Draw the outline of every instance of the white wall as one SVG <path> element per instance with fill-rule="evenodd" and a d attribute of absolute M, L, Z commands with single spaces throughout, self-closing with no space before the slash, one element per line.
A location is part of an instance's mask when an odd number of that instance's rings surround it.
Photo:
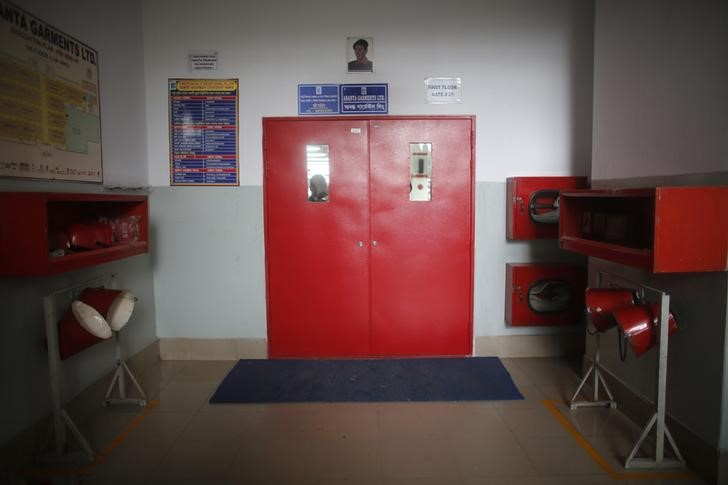
<path fill-rule="evenodd" d="M 119 287 L 131 289 L 140 299 L 122 337 L 126 351 L 133 355 L 156 339 L 151 255 L 141 255 L 125 260 L 45 278 L 0 278 L 0 305 L 3 309 L 0 328 L 0 377 L 2 399 L 0 403 L 0 444 L 7 442 L 16 434 L 50 412 L 50 403 L 47 358 L 44 343 L 43 296 L 59 289 L 116 272 Z M 16 0 L 20 7 L 96 49 L 99 53 L 104 181 L 107 186 L 148 186 L 148 169 L 146 157 L 146 128 L 141 17 L 141 1 L 118 2 L 93 0 L 72 0 L 68 2 L 48 2 L 41 0 Z M 63 399 L 67 400 L 115 367 L 115 351 L 111 341 L 95 346 L 63 362 Z M 95 184 L 0 179 L 0 191 L 39 191 L 98 192 L 103 189 Z"/>
<path fill-rule="evenodd" d="M 362 5 L 344 5 L 334 0 L 245 2 L 211 0 L 202 8 L 198 2 L 164 0 L 144 3 L 144 41 L 150 171 L 152 198 L 158 330 L 161 337 L 259 338 L 266 336 L 262 192 L 261 117 L 297 115 L 297 83 L 388 82 L 391 114 L 476 114 L 476 234 L 474 334 L 546 333 L 565 329 L 509 328 L 504 322 L 504 292 L 505 262 L 575 259 L 558 251 L 556 241 L 508 243 L 505 237 L 505 177 L 520 175 L 588 175 L 590 159 L 593 28 L 593 2 L 580 0 L 455 0 L 446 4 L 432 0 L 391 2 L 374 0 Z M 169 187 L 167 79 L 180 77 L 240 78 L 241 82 L 240 115 L 240 189 Z M 426 105 L 423 78 L 430 76 L 460 76 L 464 84 L 462 105 Z M 347 36 L 372 36 L 375 73 L 346 74 Z M 219 52 L 219 70 L 199 77 L 187 71 L 187 52 L 213 50 Z"/>
<path fill-rule="evenodd" d="M 297 115 L 297 83 L 389 82 L 390 114 L 477 114 L 477 181 L 502 181 L 511 174 L 586 174 L 590 156 L 593 3 L 576 0 L 456 0 L 444 4 L 436 0 L 400 1 L 373 0 L 361 5 L 345 5 L 334 0 L 245 2 L 211 0 L 203 7 L 191 0 L 162 0 L 144 3 L 144 44 L 148 106 L 150 178 L 153 186 L 169 185 L 167 78 L 198 77 L 240 78 L 241 82 L 240 119 L 241 185 L 262 185 L 261 116 Z M 464 102 L 459 105 L 425 105 L 423 78 L 430 76 L 462 76 Z M 374 36 L 374 73 L 346 74 L 345 60 L 347 36 Z M 217 50 L 220 56 L 219 71 L 199 77 L 187 71 L 187 53 L 196 50 Z"/>
<path fill-rule="evenodd" d="M 592 185 L 611 187 L 725 183 L 728 178 L 728 110 L 728 3 L 719 1 L 667 0 L 598 0 L 596 5 L 594 75 L 594 127 L 592 165 Z M 595 272 L 601 268 L 673 293 L 672 305 L 680 319 L 681 330 L 670 340 L 670 357 L 668 377 L 668 413 L 711 446 L 728 450 L 728 430 L 725 363 L 728 276 L 725 272 L 655 276 L 642 271 L 596 260 L 590 260 L 591 282 L 595 282 Z M 606 338 L 602 355 L 606 367 L 635 391 L 649 399 L 654 399 L 655 372 L 654 353 L 622 363 L 617 356 L 616 339 Z"/>

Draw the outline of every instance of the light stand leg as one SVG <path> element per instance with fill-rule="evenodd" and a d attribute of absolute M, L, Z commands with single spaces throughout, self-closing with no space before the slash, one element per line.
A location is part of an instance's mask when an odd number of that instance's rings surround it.
<path fill-rule="evenodd" d="M 54 453 L 41 458 L 43 462 L 78 461 L 77 457 L 67 454 L 67 438 L 66 427 L 68 427 L 76 438 L 83 449 L 85 459 L 91 462 L 95 461 L 95 455 L 91 447 L 61 405 L 60 360 L 55 299 L 55 294 L 51 294 L 44 297 L 44 312 L 47 347 L 49 362 L 50 389 L 54 436 Z"/>
<path fill-rule="evenodd" d="M 44 307 L 47 347 L 49 362 L 50 388 L 54 434 L 55 453 L 62 456 L 66 442 L 66 434 L 62 416 L 61 400 L 60 395 L 60 371 L 59 367 L 60 363 L 58 338 L 57 334 L 55 301 L 53 295 L 44 297 Z"/>
<path fill-rule="evenodd" d="M 147 406 L 147 397 L 127 365 L 124 359 L 120 341 L 119 332 L 114 332 L 114 337 L 116 346 L 117 362 L 117 367 L 102 404 L 104 406 L 108 406 L 112 404 L 136 404 L 142 407 Z M 125 378 L 127 374 L 142 398 L 128 398 L 126 395 L 126 385 Z M 115 385 L 118 384 L 119 390 L 119 398 L 110 398 Z"/>
<path fill-rule="evenodd" d="M 72 420 L 65 410 L 62 410 L 61 412 L 66 425 L 72 433 L 76 438 L 86 454 L 92 462 L 95 458 L 95 455 L 90 445 Z"/>
<path fill-rule="evenodd" d="M 656 411 L 643 430 L 642 434 L 625 461 L 625 468 L 684 468 L 686 465 L 670 433 L 665 424 L 666 404 L 667 361 L 668 351 L 669 327 L 669 295 L 660 291 L 660 312 L 659 339 L 657 395 Z M 655 429 L 655 458 L 634 458 L 654 425 Z M 675 455 L 676 459 L 665 459 L 664 455 L 665 447 L 665 435 Z"/>
<path fill-rule="evenodd" d="M 598 332 L 596 336 L 597 342 L 595 353 L 594 365 L 593 380 L 593 397 L 592 401 L 594 402 L 598 401 L 599 381 L 599 371 L 598 373 L 600 358 L 600 344 L 601 336 Z"/>
<path fill-rule="evenodd" d="M 569 405 L 571 409 L 576 409 L 580 407 L 604 407 L 617 408 L 616 403 L 600 371 L 600 344 L 601 336 L 598 332 L 596 335 L 596 347 L 594 361 L 585 374 L 570 401 Z M 592 373 L 593 371 L 593 401 L 576 401 L 580 392 Z M 599 401 L 599 385 L 600 381 L 609 399 Z"/>
<path fill-rule="evenodd" d="M 136 404 L 142 407 L 146 406 L 148 398 L 126 364 L 121 345 L 119 332 L 115 331 L 114 336 L 116 349 L 117 367 L 102 404 L 104 406 L 108 406 L 112 404 Z M 126 391 L 126 379 L 125 371 L 140 394 L 141 398 L 127 398 Z M 109 287 L 113 289 L 117 289 L 117 282 L 115 274 L 112 274 L 109 283 Z M 110 398 L 112 392 L 115 384 L 118 384 L 119 390 L 119 398 Z"/>

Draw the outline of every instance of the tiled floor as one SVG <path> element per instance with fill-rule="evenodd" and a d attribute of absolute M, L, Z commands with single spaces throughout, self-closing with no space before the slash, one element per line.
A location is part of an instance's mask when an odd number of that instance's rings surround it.
<path fill-rule="evenodd" d="M 86 469 L 89 474 L 77 479 L 33 480 L 29 483 L 138 484 L 311 484 L 514 485 L 598 485 L 615 483 L 545 406 L 542 400 L 556 400 L 558 409 L 604 458 L 615 473 L 624 473 L 621 463 L 640 431 L 616 409 L 582 409 L 571 412 L 563 403 L 575 389 L 579 379 L 573 362 L 557 359 L 504 359 L 505 364 L 526 400 L 520 401 L 357 404 L 345 403 L 255 405 L 210 405 L 208 399 L 234 362 L 164 361 L 139 375 L 143 388 L 160 404 L 142 413 L 135 407 L 102 408 L 98 406 L 105 389 L 104 382 L 88 390 L 67 409 L 96 450 L 104 450 L 102 461 Z M 700 479 L 636 479 L 618 480 L 626 484 L 700 484 Z M 26 483 L 19 477 L 14 483 Z"/>

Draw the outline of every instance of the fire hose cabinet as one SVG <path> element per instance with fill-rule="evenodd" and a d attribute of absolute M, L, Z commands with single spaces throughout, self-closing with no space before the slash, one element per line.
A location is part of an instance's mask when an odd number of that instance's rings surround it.
<path fill-rule="evenodd" d="M 559 221 L 559 196 L 561 190 L 588 188 L 588 181 L 586 177 L 514 177 L 507 179 L 507 238 L 513 240 L 548 239 L 556 239 L 559 235 L 558 227 Z"/>
<path fill-rule="evenodd" d="M 148 204 L 147 195 L 127 194 L 47 192 L 2 192 L 0 196 L 0 277 L 33 277 L 53 275 L 89 267 L 149 252 Z"/>
<path fill-rule="evenodd" d="M 585 190 L 570 190 L 562 192 L 560 199 L 560 248 L 577 253 L 647 270 L 653 273 L 675 273 L 728 271 L 728 186 L 672 186 L 664 187 Z"/>
<path fill-rule="evenodd" d="M 512 326 L 553 326 L 582 324 L 584 312 L 584 296 L 587 280 L 586 269 L 579 265 L 563 263 L 506 263 L 505 309 L 505 321 Z"/>

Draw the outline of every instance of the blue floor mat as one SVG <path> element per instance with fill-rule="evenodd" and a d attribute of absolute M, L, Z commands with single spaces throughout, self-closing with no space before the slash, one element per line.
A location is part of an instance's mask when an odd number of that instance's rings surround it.
<path fill-rule="evenodd" d="M 384 402 L 439 401 L 516 400 L 524 399 L 498 357 L 466 357 L 462 358 L 414 358 L 329 360 L 307 359 L 256 359 L 240 360 L 226 376 L 210 400 L 211 403 L 272 403 L 295 402 Z"/>

